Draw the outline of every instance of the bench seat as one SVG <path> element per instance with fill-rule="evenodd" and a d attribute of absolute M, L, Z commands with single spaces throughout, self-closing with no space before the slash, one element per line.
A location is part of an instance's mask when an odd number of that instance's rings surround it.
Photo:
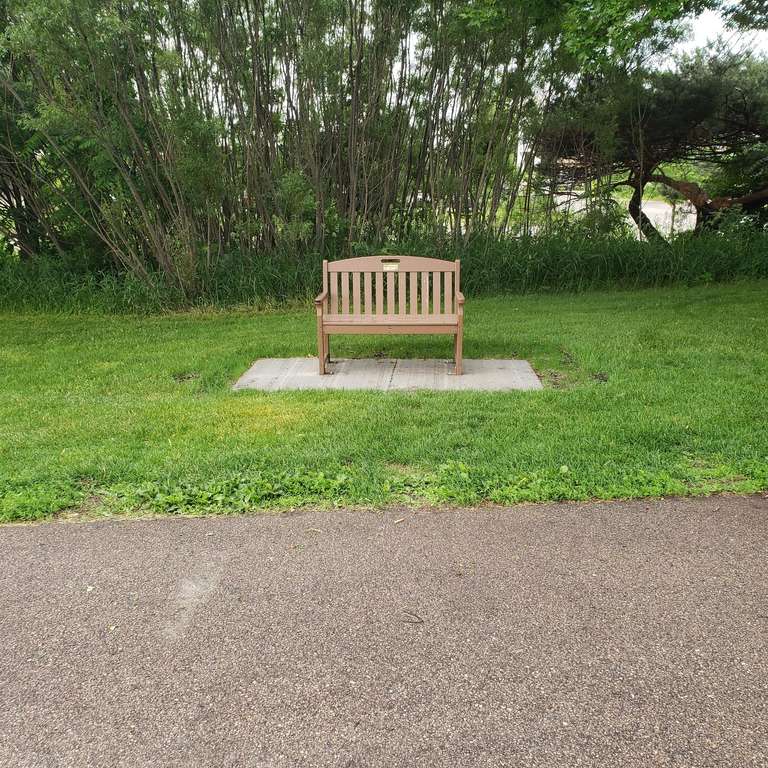
<path fill-rule="evenodd" d="M 324 316 L 326 323 L 346 323 L 389 324 L 393 323 L 408 324 L 456 324 L 458 321 L 458 314 L 453 314 L 427 315 L 423 316 L 417 315 L 412 316 L 404 315 L 377 315 L 373 314 L 369 315 L 338 315 L 329 314 Z"/>

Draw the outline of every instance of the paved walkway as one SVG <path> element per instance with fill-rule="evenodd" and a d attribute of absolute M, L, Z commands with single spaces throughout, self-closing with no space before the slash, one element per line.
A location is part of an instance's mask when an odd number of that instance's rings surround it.
<path fill-rule="evenodd" d="M 0 527 L 0 638 L 0 766 L 544 766 L 765 766 L 768 762 L 768 500 L 753 497 L 425 512 L 352 513 L 343 511 L 246 518 L 185 519 Z"/>

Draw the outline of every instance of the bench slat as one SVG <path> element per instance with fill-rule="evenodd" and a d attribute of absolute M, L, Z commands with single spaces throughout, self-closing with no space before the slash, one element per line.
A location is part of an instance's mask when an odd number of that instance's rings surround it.
<path fill-rule="evenodd" d="M 372 289 L 372 272 L 364 272 L 364 313 L 368 315 L 373 314 Z"/>
<path fill-rule="evenodd" d="M 360 273 L 356 271 L 353 275 L 353 312 L 356 316 L 360 314 L 360 285 L 361 287 L 360 278 Z"/>
<path fill-rule="evenodd" d="M 414 316 L 418 314 L 417 280 L 418 276 L 417 272 L 413 271 L 409 273 L 410 290 L 409 295 L 409 315 Z"/>
<path fill-rule="evenodd" d="M 384 273 L 380 272 L 375 273 L 376 283 L 376 314 L 379 315 L 383 314 L 383 274 Z"/>
<path fill-rule="evenodd" d="M 402 272 L 398 272 L 398 307 L 399 315 L 404 316 L 406 313 L 406 275 Z"/>
<path fill-rule="evenodd" d="M 387 315 L 395 315 L 395 272 L 387 272 L 387 285 L 386 289 L 387 297 Z"/>
<path fill-rule="evenodd" d="M 329 272 L 330 288 L 330 302 L 329 313 L 334 314 L 338 314 L 338 273 L 333 272 Z"/>
<path fill-rule="evenodd" d="M 357 325 L 339 324 L 330 321 L 323 325 L 326 333 L 353 335 L 360 334 L 379 335 L 438 334 L 456 335 L 458 328 L 457 324 L 439 322 L 431 324 L 413 323 L 409 324 L 398 321 L 391 324 L 368 323 L 364 321 Z"/>
<path fill-rule="evenodd" d="M 341 288 L 342 314 L 349 314 L 349 272 L 341 272 Z"/>
<path fill-rule="evenodd" d="M 441 314 L 441 272 L 433 272 L 432 275 L 433 297 L 433 314 L 437 315 Z"/>
<path fill-rule="evenodd" d="M 456 267 L 455 262 L 447 260 L 401 255 L 380 254 L 376 256 L 357 257 L 329 262 L 328 268 L 330 272 L 336 272 L 347 271 L 351 273 L 356 271 L 363 272 L 369 271 L 374 272 L 385 272 L 383 264 L 397 262 L 399 271 L 405 272 L 426 270 L 431 271 L 454 272 Z"/>
<path fill-rule="evenodd" d="M 380 324 L 398 323 L 402 321 L 404 325 L 424 323 L 435 324 L 455 324 L 457 321 L 457 315 L 453 314 L 449 315 L 443 313 L 439 315 L 430 314 L 423 316 L 402 318 L 399 314 L 383 314 L 378 316 L 356 315 L 352 314 L 344 315 L 328 315 L 324 318 L 330 323 L 341 325 L 342 324 L 353 325 L 357 323 L 361 323 L 373 325 Z"/>
<path fill-rule="evenodd" d="M 421 315 L 429 315 L 429 272 L 421 272 Z"/>
<path fill-rule="evenodd" d="M 453 273 L 447 272 L 445 274 L 445 311 L 447 314 L 451 314 L 453 310 L 453 289 L 452 285 Z"/>

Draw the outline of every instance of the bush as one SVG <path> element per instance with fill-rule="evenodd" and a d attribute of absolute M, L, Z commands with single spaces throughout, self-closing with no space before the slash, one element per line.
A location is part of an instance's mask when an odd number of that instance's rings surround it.
<path fill-rule="evenodd" d="M 590 238 L 578 232 L 567 235 L 501 239 L 481 234 L 462 244 L 419 236 L 408 240 L 378 244 L 356 243 L 354 249 L 359 255 L 386 252 L 462 260 L 462 286 L 469 296 L 507 292 L 576 291 L 614 287 L 637 287 L 768 278 L 768 233 L 750 230 L 681 235 L 667 243 L 640 242 L 629 237 Z M 263 309 L 293 300 L 306 301 L 319 291 L 322 255 L 309 249 L 298 260 L 293 252 L 245 256 L 231 252 L 213 272 L 202 276 L 197 293 L 190 298 L 155 273 L 145 283 L 128 274 L 111 271 L 76 271 L 72 266 L 45 259 L 30 262 L 6 261 L 0 264 L 0 306 L 1 310 L 150 313 L 194 307 L 218 307 L 247 306 Z M 327 257 L 343 258 L 339 252 Z"/>

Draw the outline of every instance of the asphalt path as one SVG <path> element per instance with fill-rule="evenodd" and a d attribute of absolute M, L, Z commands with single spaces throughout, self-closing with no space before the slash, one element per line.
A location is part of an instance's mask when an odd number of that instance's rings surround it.
<path fill-rule="evenodd" d="M 448 510 L 326 511 L 247 517 L 51 523 L 0 527 L 0 766 L 24 766 L 555 766 L 768 766 L 768 498 L 754 496 Z"/>

